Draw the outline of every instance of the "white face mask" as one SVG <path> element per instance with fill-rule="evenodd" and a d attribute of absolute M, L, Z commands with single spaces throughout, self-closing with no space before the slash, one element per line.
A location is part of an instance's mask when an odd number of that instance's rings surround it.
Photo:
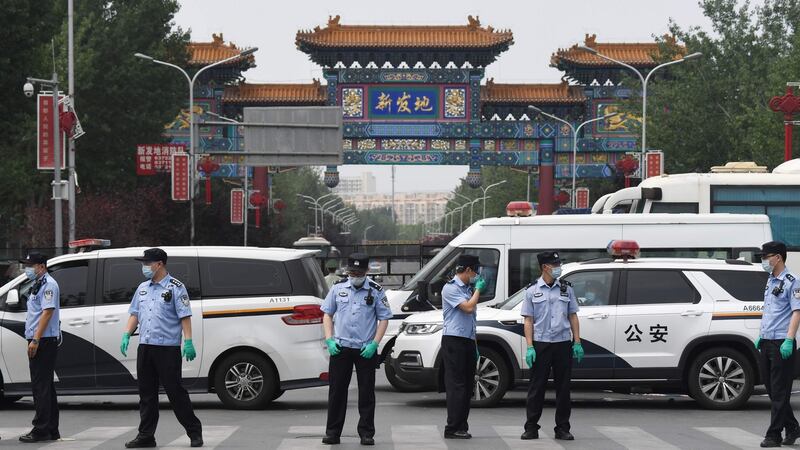
<path fill-rule="evenodd" d="M 556 266 L 558 267 L 551 267 L 551 275 L 554 279 L 558 279 L 561 276 L 562 270 L 560 266 Z"/>
<path fill-rule="evenodd" d="M 32 267 L 26 267 L 25 269 L 25 273 L 26 277 L 30 280 L 32 280 L 36 279 L 36 273 L 34 268 Z"/>
<path fill-rule="evenodd" d="M 763 259 L 761 262 L 762 268 L 765 272 L 772 274 L 774 270 L 775 265 L 771 264 L 769 259 Z"/>
<path fill-rule="evenodd" d="M 359 288 L 363 286 L 366 280 L 366 276 L 357 277 L 351 276 L 350 275 L 349 280 L 352 286 Z"/>

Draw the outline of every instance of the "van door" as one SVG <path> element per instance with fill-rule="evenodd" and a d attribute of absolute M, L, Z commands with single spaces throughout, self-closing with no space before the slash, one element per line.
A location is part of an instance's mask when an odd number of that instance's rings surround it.
<path fill-rule="evenodd" d="M 442 306 L 441 291 L 445 284 L 453 278 L 455 274 L 456 261 L 460 255 L 465 254 L 478 256 L 481 263 L 480 274 L 487 282 L 486 292 L 482 292 L 478 303 L 486 305 L 493 304 L 505 299 L 507 286 L 505 274 L 507 271 L 505 258 L 500 257 L 504 254 L 504 245 L 489 245 L 484 246 L 459 247 L 449 254 L 447 259 L 442 261 L 439 266 L 432 273 L 427 285 L 429 302 L 439 310 Z"/>

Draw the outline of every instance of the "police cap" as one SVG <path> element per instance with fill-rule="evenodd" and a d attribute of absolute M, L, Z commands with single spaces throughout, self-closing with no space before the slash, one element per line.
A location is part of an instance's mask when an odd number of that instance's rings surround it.
<path fill-rule="evenodd" d="M 135 258 L 134 259 L 145 263 L 160 262 L 167 263 L 167 253 L 163 250 L 159 248 L 151 248 L 144 251 L 143 257 Z"/>
<path fill-rule="evenodd" d="M 368 255 L 364 253 L 352 253 L 348 258 L 347 271 L 355 271 L 364 272 L 368 271 L 369 259 Z"/>
<path fill-rule="evenodd" d="M 466 254 L 463 254 L 458 257 L 457 262 L 457 266 L 467 268 L 472 268 L 476 273 L 480 266 L 480 261 L 478 256 Z"/>
<path fill-rule="evenodd" d="M 776 254 L 780 255 L 784 261 L 786 260 L 787 250 L 786 246 L 783 242 L 777 241 L 771 241 L 763 244 L 761 250 L 757 255 L 758 256 L 763 258 L 766 255 L 772 254 Z"/>
<path fill-rule="evenodd" d="M 537 259 L 540 266 L 546 264 L 561 264 L 561 260 L 558 252 L 552 251 L 546 251 L 537 254 Z"/>
<path fill-rule="evenodd" d="M 27 258 L 19 260 L 20 263 L 28 265 L 39 264 L 47 264 L 47 257 L 39 252 L 35 251 L 28 252 Z"/>

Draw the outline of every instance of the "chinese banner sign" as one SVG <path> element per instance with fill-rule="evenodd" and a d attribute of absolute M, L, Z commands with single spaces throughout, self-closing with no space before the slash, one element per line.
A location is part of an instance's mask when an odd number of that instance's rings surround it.
<path fill-rule="evenodd" d="M 439 87 L 372 87 L 369 91 L 369 111 L 370 117 L 378 119 L 400 119 L 404 118 L 427 119 L 436 119 L 439 115 Z"/>
<path fill-rule="evenodd" d="M 37 151 L 37 170 L 54 170 L 54 151 L 55 143 L 54 139 L 57 133 L 53 119 L 53 95 L 39 94 L 37 105 L 38 128 Z M 61 144 L 60 148 L 61 158 L 60 163 L 61 169 L 65 169 L 66 165 L 66 140 L 63 132 L 58 133 L 61 138 Z"/>
<path fill-rule="evenodd" d="M 171 172 L 172 155 L 178 153 L 185 153 L 185 145 L 163 144 L 141 144 L 137 145 L 136 156 L 136 173 L 141 176 L 154 175 L 158 173 L 167 173 Z"/>
<path fill-rule="evenodd" d="M 243 189 L 232 189 L 230 195 L 230 220 L 231 224 L 243 224 L 244 220 L 244 193 Z"/>
<path fill-rule="evenodd" d="M 575 198 L 576 204 L 575 208 L 581 209 L 585 209 L 590 207 L 589 202 L 589 196 L 590 190 L 587 188 L 576 188 Z"/>
<path fill-rule="evenodd" d="M 663 151 L 658 150 L 654 151 L 648 151 L 646 154 L 646 178 L 663 175 L 664 171 L 664 156 Z"/>
<path fill-rule="evenodd" d="M 189 178 L 189 155 L 185 153 L 176 153 L 172 155 L 172 169 L 171 184 L 172 200 L 177 201 L 187 201 L 190 199 Z"/>

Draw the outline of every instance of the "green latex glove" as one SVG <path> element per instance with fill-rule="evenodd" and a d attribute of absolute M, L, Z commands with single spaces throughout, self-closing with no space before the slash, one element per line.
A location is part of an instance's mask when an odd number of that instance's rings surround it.
<path fill-rule="evenodd" d="M 341 350 L 338 344 L 337 344 L 333 338 L 329 338 L 325 340 L 326 346 L 327 344 L 328 351 L 331 356 L 335 356 L 339 354 Z"/>
<path fill-rule="evenodd" d="M 129 345 L 130 335 L 127 331 L 123 335 L 120 347 L 120 350 L 123 355 L 123 356 L 127 356 L 127 350 Z"/>
<path fill-rule="evenodd" d="M 476 360 L 479 360 L 480 359 L 480 355 L 478 347 L 476 345 Z"/>
<path fill-rule="evenodd" d="M 378 343 L 372 340 L 371 342 L 362 346 L 360 355 L 366 359 L 371 359 L 375 354 L 378 348 Z"/>
<path fill-rule="evenodd" d="M 788 359 L 792 354 L 795 348 L 794 339 L 786 338 L 780 347 L 780 353 L 783 360 Z"/>
<path fill-rule="evenodd" d="M 755 347 L 755 348 L 760 350 L 760 342 L 761 338 L 759 337 L 757 337 L 754 343 Z"/>
<path fill-rule="evenodd" d="M 535 350 L 533 346 L 529 346 L 527 347 L 526 358 L 526 362 L 530 369 L 531 368 L 532 368 L 536 358 L 536 354 Z"/>
<path fill-rule="evenodd" d="M 182 354 L 186 359 L 187 361 L 191 361 L 195 359 L 196 355 L 196 351 L 193 345 L 192 339 L 184 339 L 184 346 Z"/>
<path fill-rule="evenodd" d="M 483 293 L 485 289 L 487 284 L 486 280 L 479 276 L 475 283 L 475 290 L 481 293 Z"/>
<path fill-rule="evenodd" d="M 573 356 L 577 361 L 579 363 L 581 362 L 584 356 L 584 351 L 580 342 L 575 342 L 572 347 L 573 352 Z"/>

